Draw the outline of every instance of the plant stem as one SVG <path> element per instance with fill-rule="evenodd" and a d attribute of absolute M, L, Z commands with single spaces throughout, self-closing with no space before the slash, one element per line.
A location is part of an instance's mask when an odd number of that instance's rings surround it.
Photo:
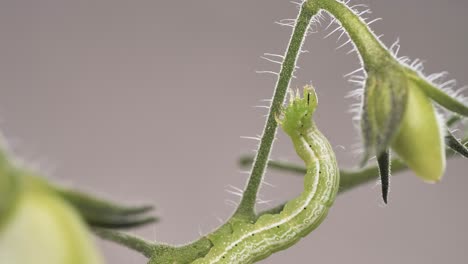
<path fill-rule="evenodd" d="M 196 259 L 205 256 L 213 245 L 210 240 L 204 237 L 192 243 L 181 246 L 174 246 L 163 244 L 156 244 L 145 240 L 136 236 L 118 231 L 109 229 L 99 228 L 92 228 L 92 231 L 97 235 L 103 239 L 109 240 L 136 251 L 151 259 L 149 263 L 154 264 L 179 263 L 190 263 Z"/>
<path fill-rule="evenodd" d="M 285 98 L 286 93 L 293 73 L 296 65 L 297 59 L 301 49 L 307 31 L 312 18 L 318 10 L 313 8 L 305 2 L 302 6 L 293 31 L 281 69 L 274 93 L 267 120 L 256 156 L 254 161 L 254 165 L 249 179 L 239 206 L 233 216 L 233 218 L 237 218 L 251 220 L 255 218 L 255 207 L 257 196 L 272 148 L 272 144 L 276 134 L 277 124 L 275 117 L 279 113 Z"/>
<path fill-rule="evenodd" d="M 338 193 L 340 194 L 359 186 L 370 182 L 370 181 L 378 179 L 379 175 L 379 170 L 377 166 L 369 166 L 369 167 L 357 170 L 352 170 L 340 169 L 340 187 Z M 304 175 L 307 171 L 303 166 L 288 162 L 270 160 L 268 163 L 268 167 L 276 170 Z M 392 165 L 392 177 L 397 173 L 406 171 L 408 168 L 403 162 L 398 159 L 392 159 L 391 163 Z M 282 211 L 285 203 L 284 203 L 261 212 L 257 215 L 257 218 L 265 214 L 276 214 Z M 239 163 L 242 166 L 248 166 L 252 164 L 253 158 L 252 156 L 244 156 L 240 158 Z M 447 147 L 447 158 L 457 157 L 456 153 Z M 464 145 L 468 143 L 468 137 L 460 141 Z"/>
<path fill-rule="evenodd" d="M 112 241 L 125 246 L 138 252 L 142 253 L 146 257 L 150 258 L 155 250 L 155 245 L 152 243 L 141 238 L 125 233 L 107 229 L 99 228 L 93 228 L 92 230 L 95 234 L 104 239 Z"/>
<path fill-rule="evenodd" d="M 361 58 L 364 63 L 364 68 L 370 68 L 377 64 L 381 64 L 383 60 L 389 56 L 389 52 L 370 29 L 367 23 L 361 19 L 361 17 L 352 10 L 344 3 L 334 0 L 314 0 L 320 8 L 325 10 L 335 17 L 340 23 L 349 35 L 359 52 Z"/>
<path fill-rule="evenodd" d="M 379 170 L 377 166 L 369 166 L 369 167 L 357 170 L 352 170 L 340 169 L 340 184 L 339 193 L 342 193 L 360 185 L 367 183 L 379 177 Z M 305 167 L 292 163 L 282 161 L 278 161 L 270 160 L 268 163 L 268 168 L 275 169 L 279 171 L 290 172 L 303 175 L 306 173 Z M 392 172 L 396 173 L 404 171 L 407 169 L 406 165 L 396 158 L 391 161 L 392 167 Z M 248 166 L 252 164 L 253 158 L 252 156 L 245 156 L 240 158 L 239 162 L 241 166 Z"/>

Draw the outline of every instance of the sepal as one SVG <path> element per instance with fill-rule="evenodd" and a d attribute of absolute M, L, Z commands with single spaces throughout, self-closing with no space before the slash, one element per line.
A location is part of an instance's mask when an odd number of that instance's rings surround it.
<path fill-rule="evenodd" d="M 364 97 L 361 126 L 364 143 L 365 153 L 363 162 L 363 166 L 368 158 L 374 155 L 378 156 L 388 149 L 391 142 L 395 136 L 399 128 L 405 112 L 407 104 L 408 84 L 403 71 L 396 67 L 386 67 L 378 71 L 370 72 L 367 79 L 365 88 Z"/>
<path fill-rule="evenodd" d="M 377 159 L 378 163 L 380 178 L 381 180 L 382 196 L 384 203 L 387 204 L 388 200 L 388 196 L 390 184 L 391 162 L 390 155 L 390 151 L 386 150 Z"/>
<path fill-rule="evenodd" d="M 132 206 L 122 205 L 88 194 L 69 189 L 65 189 L 58 187 L 54 187 L 59 195 L 72 204 L 90 226 L 94 227 L 113 228 L 131 228 L 159 221 L 158 218 L 146 214 L 153 209 L 152 205 Z"/>

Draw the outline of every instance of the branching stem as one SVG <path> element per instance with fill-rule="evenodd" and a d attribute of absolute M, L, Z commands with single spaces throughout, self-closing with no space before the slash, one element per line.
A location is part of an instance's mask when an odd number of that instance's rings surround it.
<path fill-rule="evenodd" d="M 270 109 L 257 154 L 255 158 L 253 168 L 242 198 L 240 203 L 233 217 L 235 218 L 251 220 L 255 219 L 255 206 L 258 193 L 271 151 L 277 128 L 277 123 L 275 117 L 279 112 L 283 104 L 288 87 L 296 65 L 297 59 L 304 41 L 310 23 L 313 16 L 317 13 L 317 9 L 312 7 L 307 1 L 302 6 L 293 31 L 281 69 L 274 93 Z"/>
<path fill-rule="evenodd" d="M 230 228 L 230 224 L 234 221 L 255 221 L 259 215 L 267 213 L 277 213 L 284 209 L 282 205 L 256 215 L 255 208 L 257 197 L 265 171 L 269 162 L 269 158 L 278 125 L 275 118 L 279 114 L 287 92 L 306 35 L 313 17 L 322 9 L 328 12 L 338 20 L 355 44 L 366 68 L 372 67 L 384 60 L 391 58 L 388 51 L 372 32 L 366 23 L 345 4 L 336 0 L 307 0 L 303 2 L 293 30 L 275 88 L 267 119 L 256 156 L 247 161 L 254 164 L 240 203 L 232 217 L 227 223 L 210 234 L 221 234 Z M 112 240 L 138 251 L 151 258 L 156 263 L 168 263 L 169 258 L 174 263 L 180 263 L 174 260 L 182 257 L 183 261 L 189 261 L 197 257 L 204 256 L 210 249 L 212 245 L 208 235 L 188 245 L 175 247 L 156 244 L 142 240 L 138 238 L 120 233 L 115 233 L 100 229 L 95 229 L 96 233 L 106 239 Z M 356 171 L 341 171 L 340 193 L 348 190 L 377 178 L 379 174 L 376 166 Z M 270 166 L 274 168 L 304 173 L 304 168 L 294 165 L 275 162 L 270 162 Z M 405 165 L 399 161 L 393 161 L 393 172 L 405 170 Z"/>

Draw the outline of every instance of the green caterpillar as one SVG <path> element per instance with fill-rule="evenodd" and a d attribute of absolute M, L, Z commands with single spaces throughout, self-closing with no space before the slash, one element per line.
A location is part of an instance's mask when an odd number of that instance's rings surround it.
<path fill-rule="evenodd" d="M 276 119 L 284 130 L 292 139 L 296 152 L 305 163 L 307 170 L 304 181 L 304 190 L 300 196 L 288 202 L 281 213 L 263 215 L 254 223 L 249 223 L 244 221 L 232 222 L 230 233 L 219 233 L 210 237 L 213 246 L 205 257 L 195 260 L 193 264 L 223 263 L 230 264 L 238 263 L 243 264 L 252 263 L 265 258 L 275 252 L 288 248 L 319 226 L 326 216 L 330 207 L 333 203 L 339 186 L 339 173 L 334 153 L 328 141 L 317 129 L 312 119 L 312 115 L 317 105 L 317 99 L 314 89 L 309 86 L 305 86 L 302 99 L 298 93 L 291 92 L 289 105 L 282 111 L 281 116 Z"/>

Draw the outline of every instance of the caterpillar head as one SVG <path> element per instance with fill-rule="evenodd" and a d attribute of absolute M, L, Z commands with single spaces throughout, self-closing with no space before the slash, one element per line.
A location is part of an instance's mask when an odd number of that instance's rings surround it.
<path fill-rule="evenodd" d="M 296 133 L 301 128 L 310 126 L 312 122 L 312 116 L 317 106 L 317 96 L 313 87 L 309 85 L 305 85 L 303 92 L 303 97 L 301 98 L 298 90 L 294 91 L 290 90 L 290 96 L 288 105 L 282 110 L 280 116 L 276 118 L 278 123 L 282 126 L 283 130 L 289 135 Z"/>

